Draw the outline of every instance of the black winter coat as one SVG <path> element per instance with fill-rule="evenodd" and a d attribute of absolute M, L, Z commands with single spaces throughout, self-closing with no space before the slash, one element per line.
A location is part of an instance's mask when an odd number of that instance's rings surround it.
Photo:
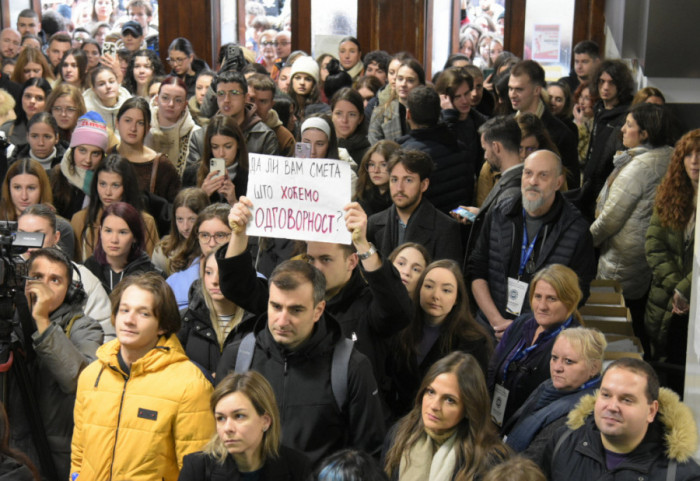
<path fill-rule="evenodd" d="M 111 267 L 107 264 L 101 264 L 95 259 L 94 254 L 83 263 L 100 281 L 108 295 L 118 283 L 111 279 Z M 162 271 L 153 265 L 150 258 L 147 253 L 142 252 L 140 256 L 128 264 L 121 273 L 119 280 L 131 275 L 149 272 L 156 272 L 163 276 Z"/>
<path fill-rule="evenodd" d="M 223 349 L 219 347 L 218 339 L 210 318 L 210 312 L 202 296 L 197 295 L 192 298 L 188 307 L 182 316 L 182 325 L 177 335 L 188 357 L 209 372 L 215 372 Z M 245 321 L 253 320 L 254 315 L 248 312 L 244 312 L 241 322 L 231 330 L 224 342 L 224 347 L 236 340 L 240 339 L 248 333 L 252 331 L 253 323 Z"/>
<path fill-rule="evenodd" d="M 580 184 L 580 167 L 578 161 L 578 131 L 574 134 L 561 120 L 557 118 L 545 107 L 541 119 L 544 125 L 558 149 L 562 160 L 563 165 L 567 170 L 566 176 L 568 188 L 571 189 L 578 188 Z"/>
<path fill-rule="evenodd" d="M 333 348 L 343 337 L 340 326 L 336 320 L 326 313 L 317 321 L 310 337 L 294 351 L 289 351 L 275 341 L 267 326 L 268 320 L 266 313 L 258 318 L 255 328 L 255 346 L 250 369 L 260 372 L 272 385 L 280 412 L 280 421 L 283 427 L 282 443 L 305 453 L 314 465 L 318 464 L 323 458 L 341 449 L 351 447 L 371 453 L 379 453 L 385 432 L 384 422 L 380 398 L 369 360 L 355 348 L 352 352 L 348 367 L 347 397 L 341 412 L 338 407 L 330 382 Z M 216 379 L 221 380 L 235 367 L 240 341 L 236 341 L 225 348 L 216 373 Z"/>
<path fill-rule="evenodd" d="M 503 317 L 507 319 L 515 317 L 506 311 L 507 299 L 507 277 L 518 278 L 523 232 L 523 210 L 521 196 L 504 198 L 489 211 L 469 262 L 469 273 L 471 280 L 482 279 L 487 280 L 493 301 Z M 568 266 L 577 273 L 583 294 L 582 303 L 587 299 L 591 281 L 595 278 L 596 268 L 592 239 L 589 229 L 589 225 L 577 210 L 557 192 L 554 203 L 544 218 L 532 256 L 534 268 L 526 268 L 520 280 L 528 284 L 535 273 L 547 265 L 556 263 Z M 531 311 L 527 292 L 521 313 L 522 315 Z"/>
<path fill-rule="evenodd" d="M 440 212 L 447 213 L 461 205 L 472 205 L 474 193 L 475 171 L 475 159 L 467 157 L 467 149 L 443 123 L 433 127 L 424 129 L 412 130 L 406 135 L 397 139 L 397 143 L 404 149 L 413 149 L 428 153 L 436 166 L 430 177 L 430 184 L 424 195 Z"/>
<path fill-rule="evenodd" d="M 404 242 L 416 242 L 422 244 L 428 251 L 434 260 L 447 258 L 452 259 L 459 263 L 463 258 L 462 233 L 461 226 L 458 222 L 447 215 L 439 211 L 427 200 L 423 199 L 408 221 L 404 238 Z M 398 215 L 396 211 L 396 207 L 393 205 L 387 209 L 371 216 L 368 221 L 367 232 L 367 237 L 384 256 L 388 256 L 398 245 Z"/>
<path fill-rule="evenodd" d="M 241 479 L 241 475 L 232 456 L 228 456 L 223 465 L 209 455 L 202 452 L 197 452 L 186 455 L 183 460 L 183 466 L 177 481 L 237 481 Z M 260 481 L 305 481 L 310 473 L 310 465 L 306 456 L 299 452 L 281 445 L 279 449 L 279 457 L 268 459 L 260 470 Z"/>
<path fill-rule="evenodd" d="M 381 268 L 373 272 L 360 271 L 359 267 L 355 269 L 350 279 L 339 293 L 327 301 L 325 312 L 330 313 L 338 322 L 344 336 L 354 341 L 358 350 L 370 360 L 378 383 L 383 386 L 387 384 L 385 368 L 387 354 L 386 340 L 410 324 L 413 317 L 413 306 L 406 289 L 402 282 L 398 273 L 390 262 L 385 260 Z M 267 281 L 256 276 L 250 256 L 247 252 L 232 258 L 222 258 L 217 254 L 221 290 L 226 297 L 250 312 L 260 314 L 267 312 L 268 292 Z"/>

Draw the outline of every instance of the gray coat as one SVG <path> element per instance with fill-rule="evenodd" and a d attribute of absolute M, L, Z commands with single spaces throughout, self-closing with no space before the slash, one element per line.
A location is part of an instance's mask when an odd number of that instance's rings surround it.
<path fill-rule="evenodd" d="M 60 479 L 68 479 L 70 464 L 70 450 L 73 427 L 73 409 L 79 373 L 96 358 L 96 351 L 103 341 L 103 332 L 99 323 L 83 314 L 81 306 L 75 306 L 65 303 L 50 315 L 51 325 L 40 335 L 36 330 L 31 336 L 31 345 L 36 356 L 27 360 L 29 374 L 55 465 Z M 41 465 L 32 438 L 27 414 L 15 380 L 15 373 L 10 374 L 10 400 L 8 404 L 8 416 L 12 421 L 11 444 L 28 455 L 37 467 Z M 24 337 L 21 327 L 17 326 L 13 335 L 20 339 Z"/>

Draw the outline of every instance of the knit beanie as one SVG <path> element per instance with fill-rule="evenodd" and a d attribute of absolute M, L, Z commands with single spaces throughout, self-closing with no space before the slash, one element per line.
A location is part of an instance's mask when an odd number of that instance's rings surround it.
<path fill-rule="evenodd" d="M 108 136 L 106 124 L 101 116 L 96 111 L 88 111 L 86 114 L 79 118 L 71 137 L 70 148 L 81 145 L 90 145 L 98 147 L 106 152 L 108 145 Z"/>
<path fill-rule="evenodd" d="M 292 66 L 291 74 L 290 79 L 294 77 L 295 74 L 300 73 L 305 73 L 311 76 L 315 81 L 317 85 L 319 81 L 319 68 L 318 64 L 312 57 L 306 56 L 302 56 L 295 60 Z"/>

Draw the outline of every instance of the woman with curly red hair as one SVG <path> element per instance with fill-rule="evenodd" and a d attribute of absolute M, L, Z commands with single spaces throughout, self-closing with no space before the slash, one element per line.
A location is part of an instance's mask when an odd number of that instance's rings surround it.
<path fill-rule="evenodd" d="M 696 203 L 700 170 L 700 128 L 685 134 L 677 143 L 671 159 L 667 174 L 658 187 L 654 212 L 646 237 L 645 249 L 647 261 L 653 272 L 653 278 L 645 315 L 645 324 L 651 343 L 653 359 L 665 359 L 671 362 L 676 360 L 684 366 L 691 286 Z"/>

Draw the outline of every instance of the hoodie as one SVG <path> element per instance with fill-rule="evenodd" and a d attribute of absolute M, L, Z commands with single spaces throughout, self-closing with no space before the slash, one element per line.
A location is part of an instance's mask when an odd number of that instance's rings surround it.
<path fill-rule="evenodd" d="M 117 102 L 114 106 L 110 107 L 105 106 L 92 88 L 88 89 L 83 93 L 86 109 L 88 111 L 95 111 L 101 116 L 110 130 L 118 137 L 118 132 L 116 128 L 117 114 L 122 105 L 131 95 L 129 91 L 123 87 L 119 87 Z"/>

